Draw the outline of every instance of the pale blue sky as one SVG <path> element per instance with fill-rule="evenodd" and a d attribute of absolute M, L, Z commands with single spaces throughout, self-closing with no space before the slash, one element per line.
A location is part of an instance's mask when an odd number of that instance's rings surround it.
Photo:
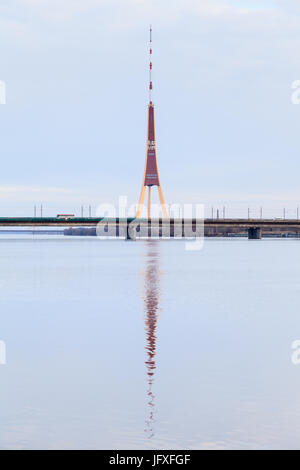
<path fill-rule="evenodd" d="M 173 0 L 155 1 L 130 0 L 7 0 L 0 3 L 0 79 L 5 80 L 7 88 L 7 105 L 0 105 L 1 145 L 0 215 L 30 215 L 34 203 L 44 202 L 46 216 L 65 211 L 79 212 L 81 203 L 96 206 L 103 202 L 116 202 L 119 195 L 128 195 L 130 203 L 137 203 L 144 169 L 148 89 L 148 58 L 147 47 L 149 22 L 153 24 L 154 50 L 154 99 L 156 114 L 159 168 L 167 202 L 174 203 L 194 202 L 232 207 L 232 216 L 248 205 L 281 211 L 283 204 L 293 210 L 300 202 L 300 145 L 299 141 L 300 107 L 291 104 L 292 82 L 300 78 L 300 5 L 298 1 Z"/>

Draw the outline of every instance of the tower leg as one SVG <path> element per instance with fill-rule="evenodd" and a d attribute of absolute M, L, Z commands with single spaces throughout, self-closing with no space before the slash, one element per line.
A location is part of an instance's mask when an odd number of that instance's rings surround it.
<path fill-rule="evenodd" d="M 163 215 L 164 218 L 168 219 L 169 217 L 169 216 L 166 204 L 164 198 L 161 186 L 158 186 L 158 191 L 159 195 L 160 203 L 162 209 Z"/>
<path fill-rule="evenodd" d="M 148 189 L 148 219 L 152 218 L 151 217 L 151 186 L 149 186 Z"/>
<path fill-rule="evenodd" d="M 146 188 L 143 184 L 142 188 L 139 201 L 136 217 L 136 218 L 140 218 L 143 208 L 145 196 L 145 192 Z"/>

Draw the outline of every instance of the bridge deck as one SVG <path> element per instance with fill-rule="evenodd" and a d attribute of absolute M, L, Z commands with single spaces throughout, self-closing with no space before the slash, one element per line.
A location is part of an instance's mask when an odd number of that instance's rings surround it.
<path fill-rule="evenodd" d="M 117 219 L 98 217 L 100 218 L 80 218 L 80 217 L 65 219 L 53 217 L 35 217 L 0 217 L 0 226 L 4 227 L 19 226 L 96 226 L 99 222 L 111 224 L 115 223 L 120 224 L 130 223 L 135 220 L 138 222 L 145 223 L 156 225 L 168 223 L 172 224 L 179 224 L 183 221 L 180 219 L 152 219 L 151 221 L 147 221 L 147 219 L 136 219 L 132 218 L 124 219 Z M 204 227 L 229 227 L 244 228 L 246 229 L 252 227 L 269 228 L 276 227 L 299 229 L 300 231 L 300 220 L 294 219 L 213 219 L 205 218 L 204 223 Z M 194 224 L 203 222 L 203 221 L 194 219 L 186 219 L 186 222 Z"/>

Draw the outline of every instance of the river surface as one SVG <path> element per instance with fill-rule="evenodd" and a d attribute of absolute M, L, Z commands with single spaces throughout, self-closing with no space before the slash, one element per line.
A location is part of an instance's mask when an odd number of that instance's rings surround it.
<path fill-rule="evenodd" d="M 300 337 L 300 240 L 206 239 L 202 251 L 186 251 L 184 241 L 101 241 L 94 238 L 67 238 L 52 236 L 2 236 L 0 240 L 0 339 L 6 344 L 6 365 L 0 365 L 0 449 L 247 449 L 300 448 L 300 367 L 292 363 L 292 343 Z"/>

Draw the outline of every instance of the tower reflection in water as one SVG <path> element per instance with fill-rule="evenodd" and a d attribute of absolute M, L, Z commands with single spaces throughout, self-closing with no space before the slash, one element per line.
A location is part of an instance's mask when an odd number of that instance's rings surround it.
<path fill-rule="evenodd" d="M 159 309 L 160 280 L 159 263 L 159 242 L 152 240 L 145 241 L 146 247 L 146 265 L 144 285 L 144 301 L 145 319 L 146 345 L 145 347 L 147 356 L 145 361 L 147 373 L 148 388 L 147 389 L 147 403 L 148 407 L 145 432 L 146 432 L 148 438 L 152 438 L 154 434 L 155 408 L 155 396 L 153 392 L 153 388 L 156 366 L 156 342 L 157 338 L 156 333 Z"/>

